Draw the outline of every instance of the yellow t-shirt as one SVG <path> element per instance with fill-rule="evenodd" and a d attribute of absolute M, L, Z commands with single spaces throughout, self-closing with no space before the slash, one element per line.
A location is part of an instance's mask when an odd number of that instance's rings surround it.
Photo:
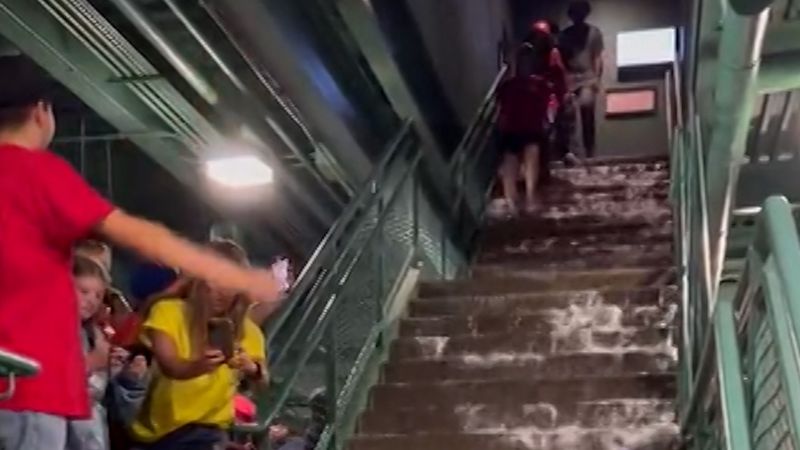
<path fill-rule="evenodd" d="M 216 426 L 227 428 L 233 423 L 234 415 L 233 400 L 239 380 L 235 370 L 226 365 L 222 365 L 211 373 L 187 380 L 178 380 L 167 378 L 156 370 L 150 384 L 148 394 L 137 419 L 132 426 L 132 433 L 137 440 L 147 443 L 156 441 L 171 432 L 190 423 Z M 173 339 L 179 357 L 189 359 L 191 355 L 189 328 L 185 312 L 185 302 L 178 298 L 158 301 L 152 308 L 147 319 L 143 325 L 143 330 L 157 330 L 166 334 Z M 245 319 L 243 337 L 240 342 L 243 351 L 256 361 L 263 361 L 265 357 L 265 339 L 260 329 L 249 319 Z"/>

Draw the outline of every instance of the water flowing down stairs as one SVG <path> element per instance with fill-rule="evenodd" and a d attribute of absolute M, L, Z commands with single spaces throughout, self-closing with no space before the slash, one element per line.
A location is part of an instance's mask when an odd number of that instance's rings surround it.
<path fill-rule="evenodd" d="M 469 278 L 450 282 L 423 283 L 404 320 L 379 384 L 372 389 L 369 406 L 350 445 L 350 450 L 467 450 L 580 449 L 656 450 L 677 448 L 678 429 L 674 415 L 676 350 L 672 340 L 679 301 L 672 261 L 671 213 L 667 204 L 668 170 L 665 160 L 596 161 L 584 168 L 554 170 L 554 181 L 544 193 L 541 211 L 510 220 L 490 220 L 485 228 L 479 253 Z"/>

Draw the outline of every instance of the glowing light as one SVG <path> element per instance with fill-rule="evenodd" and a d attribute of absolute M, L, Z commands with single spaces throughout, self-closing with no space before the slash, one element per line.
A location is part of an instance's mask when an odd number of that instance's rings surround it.
<path fill-rule="evenodd" d="M 258 158 L 254 156 L 237 156 L 214 159 L 207 161 L 205 164 L 206 175 L 212 180 L 226 187 L 239 188 L 255 187 L 271 183 L 273 180 L 273 172 L 271 168 Z"/>
<path fill-rule="evenodd" d="M 676 55 L 676 28 L 663 28 L 623 32 L 617 34 L 617 67 L 642 66 L 674 62 Z"/>

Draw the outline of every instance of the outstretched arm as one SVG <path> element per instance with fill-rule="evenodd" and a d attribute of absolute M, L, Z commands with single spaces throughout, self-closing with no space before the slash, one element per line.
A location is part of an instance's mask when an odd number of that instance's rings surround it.
<path fill-rule="evenodd" d="M 279 300 L 280 288 L 270 271 L 245 268 L 229 261 L 200 246 L 179 237 L 161 225 L 129 215 L 118 208 L 112 212 L 96 226 L 96 231 L 114 243 L 131 250 L 146 258 L 167 266 L 176 268 L 191 276 L 201 278 L 225 288 L 246 292 L 260 301 L 272 302 Z"/>
<path fill-rule="evenodd" d="M 94 232 L 121 246 L 134 251 L 144 257 L 167 266 L 179 269 L 191 276 L 202 278 L 226 288 L 245 292 L 260 301 L 276 301 L 279 296 L 279 287 L 271 273 L 265 270 L 253 270 L 240 267 L 199 246 L 177 236 L 161 225 L 132 216 L 116 208 L 94 191 L 66 161 L 48 152 L 42 152 L 31 175 L 35 198 L 40 206 L 39 217 L 43 231 L 55 240 L 76 241 Z"/>

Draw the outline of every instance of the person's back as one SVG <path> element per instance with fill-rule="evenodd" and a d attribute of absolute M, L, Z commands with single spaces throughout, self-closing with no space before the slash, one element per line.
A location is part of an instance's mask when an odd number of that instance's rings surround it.
<path fill-rule="evenodd" d="M 603 72 L 603 54 L 604 46 L 602 34 L 599 29 L 588 23 L 587 19 L 591 13 L 591 6 L 587 0 L 576 0 L 569 5 L 568 14 L 573 23 L 560 34 L 559 46 L 567 68 L 569 89 L 573 96 L 576 112 L 573 116 L 574 123 L 580 123 L 580 137 L 586 157 L 594 157 L 596 126 L 596 110 L 597 96 L 601 88 Z M 570 147 L 575 147 L 579 139 L 569 139 Z M 565 131 L 571 129 L 579 129 L 570 124 L 563 127 Z M 575 154 L 578 148 L 571 148 L 569 153 Z M 560 139 L 562 147 L 565 142 L 563 134 Z"/>
<path fill-rule="evenodd" d="M 602 73 L 601 56 L 604 49 L 603 37 L 601 30 L 585 21 L 592 10 L 587 2 L 575 2 L 570 5 L 569 15 L 573 23 L 561 32 L 559 40 L 559 47 L 567 70 L 572 80 L 573 86 L 590 83 L 597 83 Z"/>
<path fill-rule="evenodd" d="M 545 77 L 538 75 L 531 75 L 527 76 L 516 76 L 504 82 L 498 90 L 498 101 L 500 114 L 498 120 L 498 129 L 504 133 L 544 133 L 547 120 L 547 110 L 554 91 L 553 87 Z"/>

